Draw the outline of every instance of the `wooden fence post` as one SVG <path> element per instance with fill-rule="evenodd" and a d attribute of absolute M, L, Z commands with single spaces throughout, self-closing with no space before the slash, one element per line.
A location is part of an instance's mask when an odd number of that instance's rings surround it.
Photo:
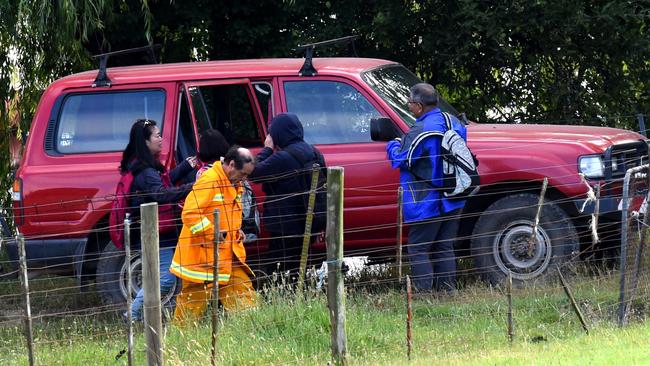
<path fill-rule="evenodd" d="M 313 167 L 311 178 L 311 184 L 309 194 L 304 233 L 302 247 L 297 288 L 297 294 L 302 293 L 303 289 L 310 242 L 311 240 L 311 235 L 314 212 L 316 192 L 318 180 L 320 165 L 315 163 Z"/>
<path fill-rule="evenodd" d="M 512 278 L 512 272 L 508 270 L 507 296 L 508 310 L 507 317 L 508 327 L 507 325 L 509 343 L 512 343 L 514 338 L 514 322 L 513 313 L 512 290 L 513 285 Z"/>
<path fill-rule="evenodd" d="M 583 315 L 571 291 L 562 274 L 561 270 L 559 266 L 557 266 L 557 270 L 560 281 L 566 294 L 569 299 L 573 309 L 586 333 L 589 334 L 589 330 L 587 324 Z"/>
<path fill-rule="evenodd" d="M 407 356 L 409 361 L 411 360 L 412 346 L 412 289 L 410 277 L 407 274 L 406 279 L 406 289 L 407 311 Z"/>
<path fill-rule="evenodd" d="M 332 356 L 337 365 L 347 365 L 347 346 L 345 326 L 346 322 L 345 311 L 345 293 L 343 275 L 341 270 L 343 261 L 343 235 L 344 231 L 343 220 L 343 198 L 344 190 L 343 183 L 344 174 L 342 167 L 328 168 L 327 181 L 328 192 L 327 197 L 327 227 L 326 232 L 328 275 L 328 289 L 327 293 L 331 324 L 331 336 Z"/>
<path fill-rule="evenodd" d="M 536 215 L 531 234 L 529 241 L 528 251 L 528 255 L 531 256 L 533 255 L 533 252 L 538 243 L 537 238 L 538 228 L 541 215 L 542 208 L 547 187 L 548 183 L 548 179 L 549 178 L 545 177 L 543 183 L 538 202 Z"/>
<path fill-rule="evenodd" d="M 160 292 L 160 275 L 158 217 L 158 204 L 154 202 L 140 205 L 141 215 L 142 277 L 143 275 L 144 301 L 144 313 L 145 337 L 147 352 L 147 361 L 149 366 L 161 366 L 165 363 L 163 359 L 162 322 Z"/>
<path fill-rule="evenodd" d="M 400 186 L 398 189 L 398 199 L 397 203 L 398 207 L 397 222 L 397 250 L 396 254 L 398 273 L 398 282 L 401 282 L 402 276 L 402 252 L 403 250 L 402 246 L 403 238 L 403 187 Z"/>
<path fill-rule="evenodd" d="M 131 307 L 132 305 L 132 299 L 131 295 L 132 281 L 131 254 L 131 243 L 130 226 L 131 222 L 130 218 L 130 214 L 127 213 L 124 222 L 124 237 L 125 259 L 127 274 L 127 282 L 126 286 L 127 290 L 126 296 L 127 310 L 128 336 L 127 357 L 128 365 L 133 366 L 133 323 Z"/>
<path fill-rule="evenodd" d="M 33 338 L 33 334 L 30 299 L 29 293 L 28 272 L 24 237 L 22 234 L 18 234 L 16 238 L 19 251 L 19 258 L 21 275 L 20 276 L 21 284 L 23 289 L 24 301 L 25 301 L 24 316 L 25 333 L 27 344 L 29 365 L 34 366 Z"/>
<path fill-rule="evenodd" d="M 218 323 L 219 283 L 218 279 L 219 269 L 219 253 L 220 231 L 220 222 L 218 209 L 215 209 L 213 213 L 214 226 L 213 251 L 214 260 L 213 265 L 213 284 L 211 296 L 211 318 L 212 322 L 211 349 L 211 362 L 212 366 L 216 366 L 217 333 L 218 327 Z"/>

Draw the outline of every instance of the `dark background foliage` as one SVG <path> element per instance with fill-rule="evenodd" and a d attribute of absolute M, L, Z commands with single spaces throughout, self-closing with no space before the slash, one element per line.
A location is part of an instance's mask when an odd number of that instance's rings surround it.
<path fill-rule="evenodd" d="M 304 1 L 197 0 L 192 2 L 168 0 L 62 0 L 54 1 L 0 0 L 0 101 L 14 100 L 20 116 L 20 129 L 9 129 L 9 115 L 4 102 L 0 102 L 0 129 L 11 134 L 27 130 L 42 90 L 55 79 L 79 71 L 96 68 L 90 55 L 153 43 L 161 45 L 160 60 L 166 62 L 273 57 L 301 57 L 293 49 L 296 45 L 353 34 L 362 36 L 356 45 L 360 56 L 383 58 L 400 62 L 437 87 L 448 100 L 472 119 L 479 122 L 560 123 L 586 124 L 633 128 L 635 114 L 650 111 L 650 73 L 649 0 L 629 1 L 559 1 L 537 0 L 492 1 L 472 0 L 444 1 L 439 0 L 407 1 L 384 0 Z M 0 146 L 0 175 L 8 172 L 7 146 Z M 113 58 L 109 66 L 142 63 L 142 58 Z M 317 56 L 333 56 L 344 54 L 346 49 L 319 50 Z"/>

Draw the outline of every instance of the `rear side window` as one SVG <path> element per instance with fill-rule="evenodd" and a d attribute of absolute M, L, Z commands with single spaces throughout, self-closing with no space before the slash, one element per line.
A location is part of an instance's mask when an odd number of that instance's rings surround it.
<path fill-rule="evenodd" d="M 75 94 L 67 96 L 63 103 L 56 130 L 55 145 L 57 152 L 65 154 L 120 151 L 124 149 L 128 142 L 130 129 L 135 119 L 144 118 L 155 120 L 161 130 L 165 100 L 165 93 L 161 90 L 147 90 L 145 91 L 119 92 L 84 94 Z"/>
<path fill-rule="evenodd" d="M 357 90 L 348 84 L 332 81 L 293 81 L 284 83 L 285 94 L 288 111 L 297 115 L 303 124 L 305 141 L 314 144 L 327 144 L 350 143 L 371 142 L 370 131 L 370 119 L 381 115 L 368 100 Z"/>

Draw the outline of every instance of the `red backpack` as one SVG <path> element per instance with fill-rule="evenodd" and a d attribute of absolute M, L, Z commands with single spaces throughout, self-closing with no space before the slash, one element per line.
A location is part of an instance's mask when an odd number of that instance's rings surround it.
<path fill-rule="evenodd" d="M 130 172 L 126 172 L 128 173 L 122 174 L 116 188 L 115 196 L 109 218 L 109 229 L 110 239 L 118 249 L 122 249 L 124 246 L 124 221 L 128 212 L 128 197 L 130 193 L 131 186 L 134 180 L 134 175 Z"/>
<path fill-rule="evenodd" d="M 121 177 L 116 188 L 115 196 L 109 218 L 109 231 L 110 239 L 118 249 L 124 248 L 124 221 L 129 210 L 129 203 L 128 201 L 134 177 L 131 171 L 121 175 Z M 175 223 L 176 219 L 173 207 L 175 204 L 158 204 L 159 226 L 159 233 L 166 233 L 176 229 Z M 169 174 L 166 172 L 161 174 L 163 186 L 167 188 L 171 187 L 171 180 Z"/>

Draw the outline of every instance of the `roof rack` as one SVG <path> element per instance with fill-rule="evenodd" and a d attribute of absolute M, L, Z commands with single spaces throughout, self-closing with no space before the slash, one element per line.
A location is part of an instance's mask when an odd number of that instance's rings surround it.
<path fill-rule="evenodd" d="M 317 72 L 313 65 L 312 60 L 315 48 L 318 47 L 335 45 L 348 44 L 348 51 L 350 55 L 356 57 L 358 56 L 356 50 L 354 43 L 360 36 L 358 35 L 348 36 L 319 42 L 296 46 L 295 51 L 305 51 L 305 61 L 299 72 L 299 76 L 315 76 Z"/>
<path fill-rule="evenodd" d="M 93 59 L 99 59 L 99 71 L 91 87 L 110 87 L 112 83 L 107 74 L 107 63 L 110 56 L 114 56 L 145 52 L 148 54 L 150 62 L 153 64 L 158 63 L 155 54 L 155 50 L 162 48 L 159 44 L 151 45 L 117 51 L 100 54 L 92 56 Z"/>

